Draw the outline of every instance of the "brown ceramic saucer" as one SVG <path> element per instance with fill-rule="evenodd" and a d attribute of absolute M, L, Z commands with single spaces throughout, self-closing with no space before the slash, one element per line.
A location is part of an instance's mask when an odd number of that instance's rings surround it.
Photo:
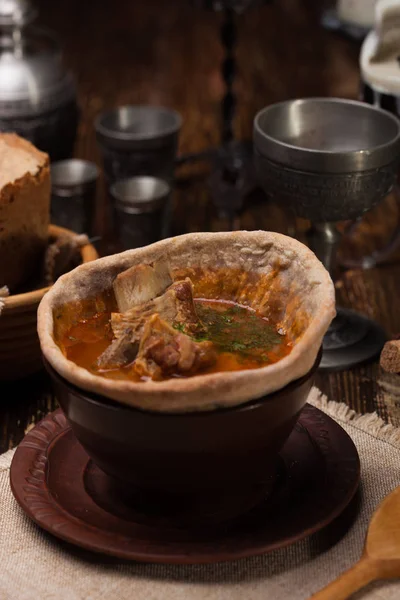
<path fill-rule="evenodd" d="M 50 414 L 26 435 L 15 453 L 11 467 L 11 486 L 15 497 L 28 516 L 44 529 L 56 536 L 83 548 L 130 560 L 176 564 L 205 563 L 236 559 L 268 552 L 288 545 L 324 528 L 341 514 L 354 496 L 358 487 L 360 467 L 357 451 L 351 439 L 337 423 L 316 408 L 306 404 L 295 428 L 280 454 L 280 463 L 273 491 L 265 501 L 246 515 L 225 524 L 223 528 L 203 528 L 196 532 L 174 526 L 165 521 L 133 509 L 113 494 L 108 477 L 95 466 L 73 435 L 64 415 L 60 409 Z"/>

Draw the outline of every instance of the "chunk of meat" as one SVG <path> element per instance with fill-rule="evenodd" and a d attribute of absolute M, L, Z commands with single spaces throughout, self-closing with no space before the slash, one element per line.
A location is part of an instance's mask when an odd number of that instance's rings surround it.
<path fill-rule="evenodd" d="M 194 334 L 202 331 L 203 327 L 198 317 L 193 300 L 193 285 L 190 279 L 174 282 L 163 295 L 138 306 L 136 306 L 123 313 L 112 313 L 111 318 L 111 324 L 114 336 L 118 338 L 124 333 L 126 329 L 131 329 L 136 331 L 140 334 L 143 328 L 145 321 L 151 316 L 156 313 L 160 315 L 161 319 L 178 328 L 183 332 L 189 334 Z"/>
<path fill-rule="evenodd" d="M 196 342 L 183 333 L 178 332 L 167 323 L 161 319 L 159 315 L 155 314 L 147 320 L 144 327 L 137 358 L 134 364 L 134 368 L 139 375 L 158 379 L 163 376 L 173 374 L 192 374 L 203 368 L 210 366 L 216 361 L 216 352 L 212 342 L 205 341 L 201 342 Z"/>
<path fill-rule="evenodd" d="M 132 330 L 127 330 L 122 336 L 114 340 L 111 344 L 98 358 L 96 362 L 96 367 L 100 370 L 110 370 L 122 367 L 134 361 L 137 355 L 139 347 L 139 339 Z"/>
<path fill-rule="evenodd" d="M 123 313 L 135 306 L 140 305 L 149 301 L 163 293 L 172 283 L 172 278 L 170 272 L 168 263 L 164 260 L 160 260 L 150 264 L 142 264 L 136 265 L 124 271 L 117 276 L 113 283 L 113 287 L 119 311 Z"/>
<path fill-rule="evenodd" d="M 179 326 L 184 333 L 191 334 L 200 332 L 204 329 L 197 314 L 193 298 L 193 282 L 188 278 L 175 282 L 169 289 L 175 294 L 176 302 L 176 314 L 174 320 L 174 325 Z"/>

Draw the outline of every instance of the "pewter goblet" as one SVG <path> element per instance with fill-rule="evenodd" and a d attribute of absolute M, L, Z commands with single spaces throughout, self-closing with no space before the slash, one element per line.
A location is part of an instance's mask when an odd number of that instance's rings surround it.
<path fill-rule="evenodd" d="M 283 204 L 297 216 L 309 219 L 313 225 L 309 237 L 310 245 L 332 275 L 335 264 L 336 250 L 341 238 L 334 222 L 358 218 L 384 198 L 395 184 L 400 162 L 400 121 L 390 113 L 360 102 L 331 98 L 309 98 L 282 102 L 266 108 L 256 115 L 254 123 L 255 158 L 258 175 L 265 192 Z M 321 369 L 340 369 L 353 366 L 376 356 L 385 342 L 385 334 L 377 324 L 356 312 L 338 307 L 337 315 L 324 339 Z"/>

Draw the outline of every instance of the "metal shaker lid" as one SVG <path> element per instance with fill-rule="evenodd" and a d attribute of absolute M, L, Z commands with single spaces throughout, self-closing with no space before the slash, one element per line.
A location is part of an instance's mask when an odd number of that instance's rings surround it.
<path fill-rule="evenodd" d="M 396 0 L 378 0 L 375 9 L 375 29 L 368 34 L 362 46 L 360 56 L 360 69 L 363 80 L 373 89 L 381 93 L 400 96 L 400 3 Z"/>
<path fill-rule="evenodd" d="M 0 118 L 4 119 L 30 117 L 49 111 L 68 101 L 75 93 L 73 81 L 70 75 L 63 70 L 60 47 L 55 38 L 48 32 L 32 27 L 25 27 L 36 16 L 36 12 L 27 0 L 0 0 Z"/>
<path fill-rule="evenodd" d="M 32 22 L 37 17 L 37 10 L 32 6 L 28 0 L 0 0 L 0 27 L 20 27 L 25 26 Z"/>

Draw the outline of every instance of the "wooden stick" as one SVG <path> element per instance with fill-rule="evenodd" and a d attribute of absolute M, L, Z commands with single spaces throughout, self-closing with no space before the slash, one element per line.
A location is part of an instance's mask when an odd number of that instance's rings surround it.
<path fill-rule="evenodd" d="M 317 593 L 311 596 L 310 600 L 347 600 L 353 594 L 361 589 L 374 580 L 379 578 L 376 565 L 369 557 L 364 557 L 347 571 L 343 573 L 340 577 Z"/>

